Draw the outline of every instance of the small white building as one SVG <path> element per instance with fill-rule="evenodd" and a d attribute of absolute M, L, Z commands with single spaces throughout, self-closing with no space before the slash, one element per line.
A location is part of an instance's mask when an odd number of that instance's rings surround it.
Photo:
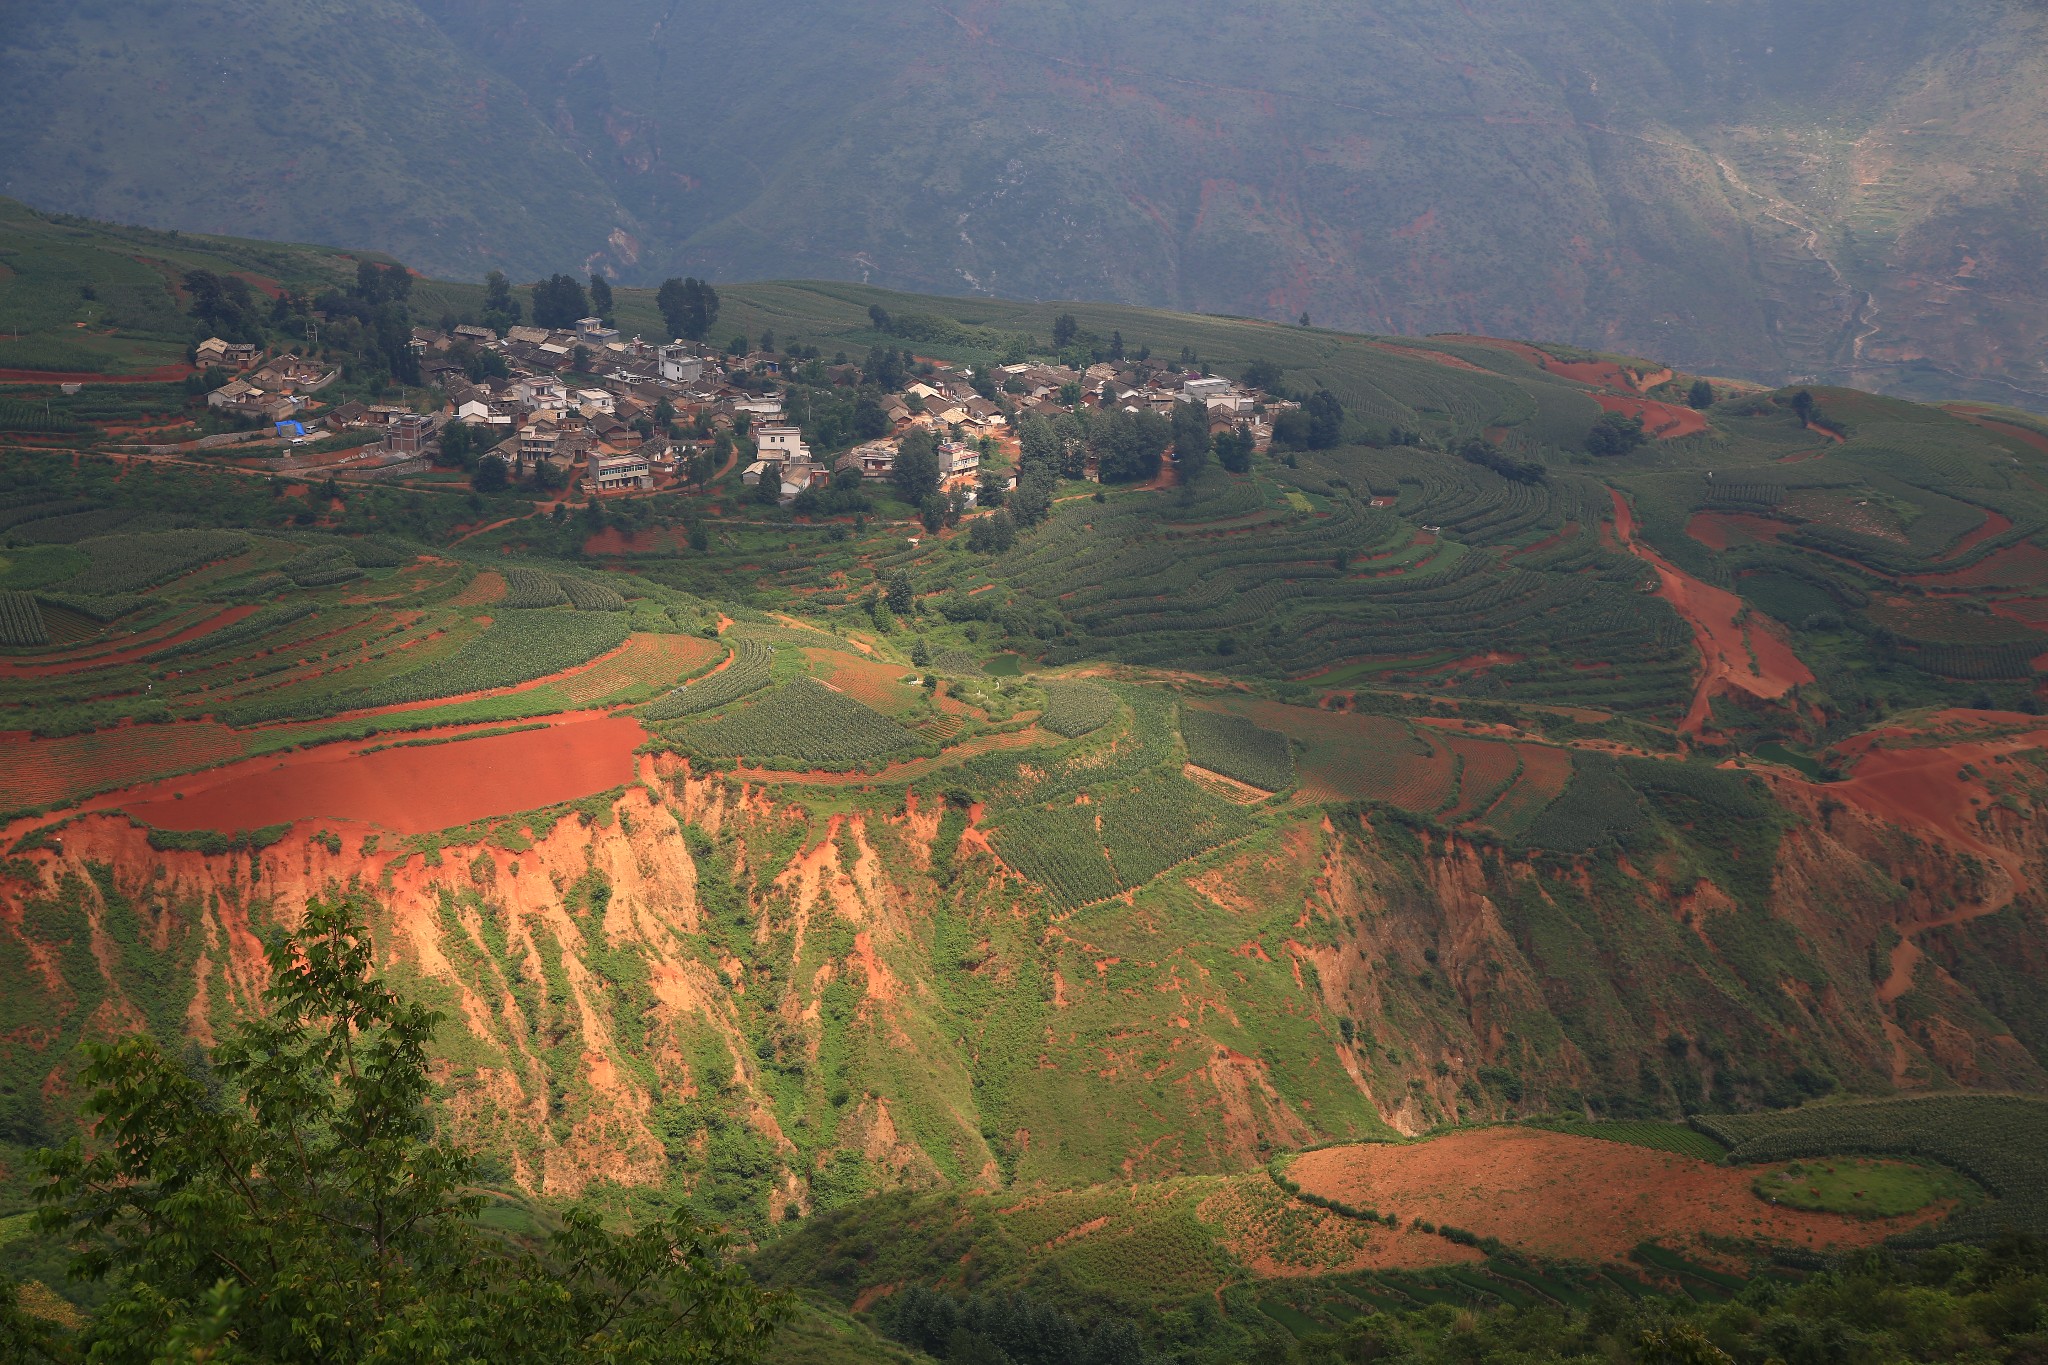
<path fill-rule="evenodd" d="M 614 328 L 607 326 L 600 317 L 586 317 L 577 321 L 576 328 L 577 340 L 586 347 L 603 348 L 620 340 L 620 333 Z"/>
<path fill-rule="evenodd" d="M 753 430 L 760 456 L 787 464 L 803 464 L 810 462 L 810 453 L 802 438 L 801 429 L 795 425 L 773 423 L 756 426 Z"/>
<path fill-rule="evenodd" d="M 1229 379 L 1218 376 L 1211 376 L 1185 380 L 1181 390 L 1182 397 L 1188 401 L 1206 404 L 1208 399 L 1228 395 L 1234 391 L 1235 386 Z"/>
<path fill-rule="evenodd" d="M 602 389 L 589 388 L 578 390 L 574 396 L 574 404 L 587 415 L 616 415 L 616 404 L 614 394 Z"/>
<path fill-rule="evenodd" d="M 938 451 L 939 466 L 942 477 L 950 477 L 978 471 L 980 463 L 980 450 L 974 443 L 959 441 L 944 441 L 939 444 Z"/>
<path fill-rule="evenodd" d="M 636 452 L 593 454 L 589 464 L 588 484 L 595 492 L 638 491 L 650 489 L 653 484 L 651 464 L 646 455 Z"/>
<path fill-rule="evenodd" d="M 850 460 L 866 478 L 888 478 L 892 473 L 898 456 L 898 444 L 895 440 L 881 439 L 857 445 L 842 459 L 842 464 Z"/>
<path fill-rule="evenodd" d="M 678 341 L 659 349 L 660 376 L 664 381 L 682 385 L 693 385 L 703 377 L 706 362 L 686 343 Z"/>

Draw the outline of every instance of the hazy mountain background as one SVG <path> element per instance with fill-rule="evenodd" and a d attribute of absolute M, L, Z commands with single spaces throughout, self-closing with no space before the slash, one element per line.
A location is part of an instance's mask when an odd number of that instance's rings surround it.
<path fill-rule="evenodd" d="M 1269 3 L 1043 0 L 797 0 L 771 9 L 723 0 L 208 0 L 42 0 L 12 7 L 0 41 L 0 191 L 44 207 L 165 226 L 378 246 L 429 272 L 473 278 L 495 265 L 520 278 L 590 264 L 631 283 L 708 270 L 717 279 L 826 276 L 936 292 L 1108 299 L 1408 334 L 1466 328 L 1654 354 L 1685 366 L 1769 379 L 1813 376 L 1915 394 L 1966 394 L 2048 407 L 2048 179 L 2048 9 L 2018 0 L 1455 0 Z"/>

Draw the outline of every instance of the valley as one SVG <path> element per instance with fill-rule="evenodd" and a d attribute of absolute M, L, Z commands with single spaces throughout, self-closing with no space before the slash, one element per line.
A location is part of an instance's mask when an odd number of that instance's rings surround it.
<path fill-rule="evenodd" d="M 1135 308 L 922 297 L 837 282 L 722 285 L 708 344 L 669 343 L 655 291 L 618 288 L 609 325 L 497 330 L 483 288 L 419 276 L 391 301 L 382 257 L 57 221 L 13 205 L 0 214 L 0 316 L 20 316 L 25 377 L 0 388 L 0 1271 L 63 1296 L 62 1248 L 25 1221 L 33 1149 L 80 1131 L 88 1044 L 145 1033 L 197 1061 L 257 1010 L 309 902 L 340 896 L 361 912 L 379 978 L 441 1016 L 426 1063 L 436 1130 L 476 1151 L 487 1226 L 534 1236 L 580 1200 L 625 1227 L 678 1208 L 731 1230 L 751 1274 L 800 1306 L 771 1359 L 950 1359 L 1037 1313 L 1071 1360 L 1337 1359 L 1338 1343 L 1567 1329 L 1625 1352 L 1690 1311 L 1732 1343 L 1802 1316 L 1879 1246 L 1909 1266 L 2004 1265 L 2003 1232 L 2044 1232 L 2043 936 L 2048 430 L 2022 410 L 1727 382 L 1657 358 L 1459 334 L 1410 339 Z M 212 400 L 196 273 L 271 280 L 241 383 L 292 373 L 290 431 Z M 931 487 L 895 477 L 931 443 Z M 629 487 L 599 481 L 653 445 Z"/>

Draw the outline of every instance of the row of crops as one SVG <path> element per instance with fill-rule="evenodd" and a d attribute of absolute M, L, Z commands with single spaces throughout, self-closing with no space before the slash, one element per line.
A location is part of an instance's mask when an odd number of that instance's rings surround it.
<path fill-rule="evenodd" d="M 1068 738 L 1078 738 L 1100 728 L 1115 717 L 1117 705 L 1115 695 L 1105 688 L 1081 682 L 1062 682 L 1045 684 L 1047 704 L 1039 723 L 1044 728 Z"/>
<path fill-rule="evenodd" d="M 148 656 L 153 662 L 165 662 L 207 652 L 235 649 L 250 644 L 268 644 L 276 642 L 278 632 L 287 626 L 313 615 L 315 609 L 310 603 L 280 603 L 260 609 L 238 621 L 194 638 L 156 651 Z"/>
<path fill-rule="evenodd" d="M 2048 1236 L 2048 1101 L 2013 1096 L 1943 1095 L 1818 1106 L 1789 1111 L 1694 1118 L 1695 1125 L 1730 1149 L 1730 1161 L 1765 1162 L 1837 1155 L 1862 1154 L 1912 1157 L 1943 1164 L 1970 1176 L 1996 1197 L 1990 1202 L 1959 1210 L 1939 1226 L 1906 1234 L 1900 1241 L 1920 1244 L 1949 1239 L 1989 1239 L 2009 1230 Z"/>
<path fill-rule="evenodd" d="M 1172 771 L 1146 774 L 1140 783 L 1108 787 L 1086 800 L 1070 797 L 1043 804 L 1003 810 L 992 825 L 991 837 L 1000 855 L 1017 871 L 1045 889 L 1055 906 L 1067 909 L 1102 900 L 1143 884 L 1170 868 L 1250 831 L 1253 822 L 1241 809 Z"/>
<path fill-rule="evenodd" d="M 1447 498 L 1485 494 L 1486 505 L 1465 507 L 1484 539 L 1529 543 L 1576 525 L 1530 561 L 1504 561 L 1455 541 L 1409 549 L 1413 526 L 1345 491 L 1413 474 L 1388 455 L 1342 453 L 1318 461 L 1336 479 L 1327 514 L 1282 516 L 1229 536 L 1191 536 L 1165 523 L 1142 502 L 1111 508 L 1066 506 L 999 564 L 1001 578 L 1039 613 L 1071 621 L 1072 632 L 1045 653 L 1054 665 L 1107 655 L 1138 664 L 1300 677 L 1356 659 L 1516 651 L 1532 661 L 1509 680 L 1517 694 L 1652 712 L 1675 712 L 1689 695 L 1694 654 L 1690 632 L 1666 603 L 1639 593 L 1640 563 L 1602 548 L 1592 533 L 1599 514 L 1579 480 L 1533 486 L 1512 483 L 1482 469 L 1432 454 L 1424 468 L 1441 471 Z M 1594 651 L 1612 670 L 1595 677 L 1572 667 Z"/>
<path fill-rule="evenodd" d="M 1293 756 L 1286 736 L 1260 727 L 1241 715 L 1223 712 L 1181 706 L 1180 727 L 1192 764 L 1273 793 L 1286 789 L 1294 782 Z"/>
<path fill-rule="evenodd" d="M 234 725 L 433 700 L 517 685 L 580 665 L 624 643 L 629 632 L 626 620 L 614 614 L 567 612 L 535 612 L 499 618 L 479 636 L 449 655 L 369 685 L 316 695 L 284 693 L 226 709 L 221 718 Z"/>
<path fill-rule="evenodd" d="M 806 676 L 797 677 L 718 717 L 692 725 L 680 732 L 683 743 L 710 756 L 741 758 L 766 767 L 787 769 L 834 768 L 872 764 L 904 755 L 920 747 L 916 739 L 895 722 L 871 708 Z"/>
<path fill-rule="evenodd" d="M 624 596 L 611 586 L 578 576 L 551 573 L 533 568 L 508 568 L 502 572 L 508 587 L 500 605 L 514 609 L 540 609 L 567 604 L 580 611 L 617 612 L 627 610 Z"/>
<path fill-rule="evenodd" d="M 0 593 L 0 646 L 36 646 L 48 643 L 49 635 L 41 606 L 35 597 L 29 593 L 10 591 Z"/>
<path fill-rule="evenodd" d="M 652 722 L 674 720 L 724 706 L 764 687 L 771 681 L 774 662 L 774 648 L 758 640 L 744 636 L 735 638 L 731 660 L 721 668 L 655 700 L 641 710 L 642 719 Z"/>
<path fill-rule="evenodd" d="M 212 530 L 183 530 L 142 534 L 105 536 L 79 541 L 79 546 L 92 560 L 86 569 L 61 585 L 65 593 L 92 596 L 138 593 L 202 566 L 243 553 L 250 544 L 240 533 Z"/>
<path fill-rule="evenodd" d="M 338 547 L 324 547 L 310 550 L 287 563 L 282 571 L 298 587 L 318 587 L 335 585 L 362 577 L 363 571 L 345 549 Z"/>

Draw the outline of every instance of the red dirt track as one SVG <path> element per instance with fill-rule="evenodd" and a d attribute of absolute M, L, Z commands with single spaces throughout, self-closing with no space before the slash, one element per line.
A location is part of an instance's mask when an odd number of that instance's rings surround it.
<path fill-rule="evenodd" d="M 129 794 L 119 805 L 134 817 L 157 828 L 177 830 L 245 830 L 288 821 L 327 819 L 375 824 L 399 833 L 419 834 L 581 798 L 633 781 L 635 748 L 647 737 L 636 719 L 620 716 L 569 713 L 540 729 L 426 746 L 384 748 L 367 753 L 363 744 L 337 744 L 237 763 L 205 773 L 162 781 Z"/>
<path fill-rule="evenodd" d="M 1688 1157 L 1605 1140 L 1517 1127 L 1466 1130 L 1414 1144 L 1366 1144 L 1309 1151 L 1295 1160 L 1287 1172 L 1306 1192 L 1352 1205 L 1464 1229 L 1537 1254 L 1563 1258 L 1622 1261 L 1645 1239 L 1680 1241 L 1702 1235 L 1756 1238 L 1814 1247 L 1865 1247 L 1943 1213 L 1938 1207 L 1895 1219 L 1862 1219 L 1767 1204 L 1750 1189 L 1755 1170 L 1705 1163 Z"/>
<path fill-rule="evenodd" d="M 140 373 L 114 375 L 89 372 L 63 372 L 9 369 L 0 369 L 0 382 L 39 384 L 82 383 L 122 384 L 176 382 L 195 372 L 191 366 L 181 361 Z"/>
<path fill-rule="evenodd" d="M 1701 434 L 1709 430 L 1709 424 L 1704 414 L 1693 409 L 1654 400 L 1606 394 L 1590 395 L 1603 410 L 1640 418 L 1647 433 L 1658 439 L 1668 440 Z"/>
<path fill-rule="evenodd" d="M 1774 541 L 1795 528 L 1792 524 L 1777 519 L 1746 513 L 1700 512 L 1692 515 L 1687 524 L 1687 533 L 1695 540 L 1713 550 L 1724 551 L 1733 543 L 1748 541 Z"/>
<path fill-rule="evenodd" d="M 1726 690 L 1739 690 L 1768 701 L 1781 697 L 1797 686 L 1814 682 L 1814 676 L 1776 632 L 1782 628 L 1732 593 L 1706 584 L 1680 571 L 1634 537 L 1632 510 L 1619 492 L 1611 490 L 1615 513 L 1615 527 L 1621 546 L 1653 566 L 1659 578 L 1658 595 L 1664 597 L 1692 627 L 1705 667 L 1691 707 L 1679 728 L 1681 733 L 1698 734 L 1708 721 L 1712 696 Z M 1748 625 L 1737 624 L 1737 617 L 1748 609 Z"/>

